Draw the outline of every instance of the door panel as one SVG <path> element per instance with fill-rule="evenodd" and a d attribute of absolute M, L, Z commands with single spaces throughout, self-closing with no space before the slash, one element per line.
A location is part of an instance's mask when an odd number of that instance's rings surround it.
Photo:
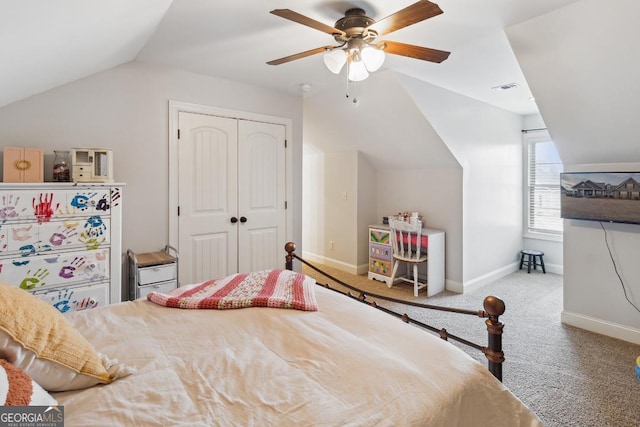
<path fill-rule="evenodd" d="M 240 271 L 257 271 L 275 268 L 282 268 L 284 263 L 282 254 L 284 250 L 276 250 L 280 247 L 284 249 L 284 243 L 280 245 L 279 236 L 280 233 L 277 227 L 270 227 L 261 229 L 255 228 L 248 230 L 241 230 L 240 234 L 247 233 L 246 240 L 248 242 L 240 255 L 241 264 L 242 266 L 242 259 L 246 258 L 245 270 Z"/>
<path fill-rule="evenodd" d="M 228 250 L 230 246 L 236 245 L 229 242 L 229 233 L 222 232 L 203 235 L 193 236 L 191 241 L 193 256 L 188 261 L 193 272 L 194 283 L 202 282 L 214 278 L 224 277 L 235 272 L 235 265 L 233 270 L 229 270 Z M 234 234 L 233 239 L 237 239 Z M 181 263 L 183 258 L 181 254 Z"/>
<path fill-rule="evenodd" d="M 239 247 L 241 251 L 239 258 L 239 272 L 245 272 L 282 267 L 282 255 L 286 237 L 285 182 L 286 177 L 285 160 L 285 126 L 281 125 L 249 121 L 239 121 L 239 156 L 238 181 L 240 190 L 238 198 L 240 216 L 245 217 L 248 221 L 239 223 Z"/>
<path fill-rule="evenodd" d="M 237 217 L 237 121 L 232 119 L 180 112 L 179 117 L 179 125 L 181 132 L 178 155 L 179 159 L 179 198 L 180 214 L 178 223 L 179 231 L 179 248 L 181 263 L 179 282 L 183 284 L 195 283 L 233 273 L 237 268 L 237 226 L 229 221 L 233 217 Z"/>

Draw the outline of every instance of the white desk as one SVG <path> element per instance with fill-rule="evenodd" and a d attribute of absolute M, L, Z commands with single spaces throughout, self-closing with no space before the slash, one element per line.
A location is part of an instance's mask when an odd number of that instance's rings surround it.
<path fill-rule="evenodd" d="M 441 230 L 422 228 L 422 235 L 423 242 L 421 245 L 428 256 L 427 265 L 427 296 L 429 297 L 441 292 L 445 289 L 445 232 Z M 369 267 L 368 278 L 381 281 L 389 285 L 393 264 L 392 249 L 390 240 L 389 225 L 376 224 L 369 226 Z"/>

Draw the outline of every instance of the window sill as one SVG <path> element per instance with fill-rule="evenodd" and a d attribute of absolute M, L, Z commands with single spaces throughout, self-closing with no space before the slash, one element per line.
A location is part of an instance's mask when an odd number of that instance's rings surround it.
<path fill-rule="evenodd" d="M 552 241 L 562 243 L 563 241 L 563 235 L 550 234 L 544 233 L 529 232 L 525 232 L 523 236 L 524 238 L 531 239 L 550 241 Z"/>

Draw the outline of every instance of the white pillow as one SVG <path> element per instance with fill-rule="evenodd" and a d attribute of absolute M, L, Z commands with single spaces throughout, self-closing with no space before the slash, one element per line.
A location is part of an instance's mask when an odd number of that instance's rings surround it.
<path fill-rule="evenodd" d="M 22 370 L 3 359 L 0 359 L 0 405 L 5 406 L 57 406 L 58 402 L 50 395 L 26 373 Z"/>
<path fill-rule="evenodd" d="M 100 383 L 105 384 L 133 372 L 133 370 L 108 359 L 95 351 L 91 345 L 58 310 L 30 293 L 12 285 L 0 282 L 0 357 L 23 370 L 47 391 L 62 391 L 86 388 Z"/>

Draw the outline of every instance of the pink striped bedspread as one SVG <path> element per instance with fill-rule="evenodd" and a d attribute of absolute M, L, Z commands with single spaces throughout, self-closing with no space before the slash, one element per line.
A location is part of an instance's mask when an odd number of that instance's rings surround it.
<path fill-rule="evenodd" d="M 317 311 L 318 307 L 314 291 L 315 279 L 302 274 L 286 270 L 275 269 L 248 273 L 239 273 L 219 279 L 210 280 L 200 284 L 180 287 L 167 293 L 152 292 L 147 295 L 148 300 L 161 306 L 189 309 L 232 309 L 254 307 L 268 307 L 292 309 L 307 311 Z"/>

